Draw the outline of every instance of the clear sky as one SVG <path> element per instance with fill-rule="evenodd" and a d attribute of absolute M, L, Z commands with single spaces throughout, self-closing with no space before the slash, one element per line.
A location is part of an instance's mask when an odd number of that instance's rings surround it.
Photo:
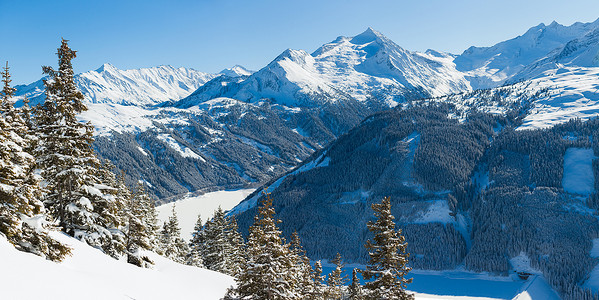
<path fill-rule="evenodd" d="M 561 24 L 569 25 L 577 21 L 590 22 L 599 18 L 599 1 L 595 0 L 383 0 L 306 0 L 302 1 L 280 0 L 172 0 L 168 1 L 138 0 L 50 0 L 39 1 L 17 0 L 0 0 L 0 62 L 9 61 L 14 84 L 29 83 L 41 78 L 41 65 L 56 65 L 55 53 L 62 37 L 70 40 L 71 47 L 79 52 L 73 64 L 77 73 L 95 69 L 108 62 L 121 69 L 125 69 L 166 65 L 188 67 L 207 72 L 217 72 L 224 68 L 239 64 L 255 70 L 261 68 L 287 48 L 302 49 L 311 52 L 340 35 L 349 36 L 357 35 L 369 27 L 376 29 L 406 49 L 421 51 L 431 49 L 459 54 L 471 45 L 488 46 L 524 33 L 529 28 L 542 22 L 548 24 L 554 20 Z"/>

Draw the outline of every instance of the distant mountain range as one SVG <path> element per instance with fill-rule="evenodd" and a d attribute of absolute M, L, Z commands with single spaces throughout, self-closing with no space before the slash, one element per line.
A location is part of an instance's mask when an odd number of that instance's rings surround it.
<path fill-rule="evenodd" d="M 237 65 L 214 75 L 190 69 L 164 66 L 134 70 L 120 70 L 109 64 L 76 76 L 77 84 L 85 96 L 90 109 L 79 117 L 83 120 L 89 120 L 96 126 L 98 137 L 96 147 L 100 155 L 113 161 L 119 169 L 124 170 L 130 183 L 141 178 L 158 198 L 163 198 L 190 191 L 258 185 L 292 169 L 305 159 L 358 124 L 368 115 L 394 107 L 407 105 L 415 100 L 444 97 L 445 101 L 458 101 L 461 106 L 473 107 L 476 98 L 467 103 L 461 95 L 482 88 L 490 88 L 530 79 L 536 80 L 534 86 L 538 91 L 555 90 L 551 84 L 566 75 L 590 78 L 598 65 L 596 40 L 599 21 L 563 26 L 555 23 L 533 27 L 523 35 L 490 47 L 471 47 L 459 56 L 430 50 L 423 53 L 406 50 L 371 28 L 353 37 L 339 37 L 310 54 L 302 50 L 287 50 L 255 73 Z M 546 105 L 528 111 L 544 115 L 533 119 L 534 126 L 545 126 L 574 116 L 589 117 L 593 112 L 572 110 L 563 116 L 555 117 L 554 102 L 546 101 Z M 18 86 L 18 100 L 27 95 L 35 104 L 43 100 L 43 85 L 41 80 L 25 86 Z M 592 99 L 593 84 L 576 87 L 571 98 L 562 98 L 560 108 L 569 107 L 566 103 Z M 545 122 L 544 113 L 553 114 L 549 123 Z"/>

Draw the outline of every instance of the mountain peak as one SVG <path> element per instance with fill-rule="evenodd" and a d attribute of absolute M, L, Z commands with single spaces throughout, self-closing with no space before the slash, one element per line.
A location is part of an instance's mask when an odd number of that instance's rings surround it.
<path fill-rule="evenodd" d="M 360 34 L 353 37 L 350 42 L 354 44 L 365 44 L 378 40 L 386 38 L 379 32 L 370 27 L 368 27 L 365 31 Z"/>
<path fill-rule="evenodd" d="M 229 77 L 231 77 L 249 76 L 255 72 L 250 70 L 240 65 L 234 65 L 233 67 L 224 69 L 220 72 L 218 73 Z"/>
<path fill-rule="evenodd" d="M 310 54 L 303 50 L 286 49 L 286 50 L 281 53 L 273 62 L 276 62 L 288 59 L 295 62 L 300 63 L 305 63 L 306 59 L 306 57 L 310 56 Z"/>
<path fill-rule="evenodd" d="M 104 63 L 103 65 L 96 70 L 96 72 L 100 73 L 106 71 L 118 70 L 117 69 L 117 68 L 111 64 L 109 63 Z"/>

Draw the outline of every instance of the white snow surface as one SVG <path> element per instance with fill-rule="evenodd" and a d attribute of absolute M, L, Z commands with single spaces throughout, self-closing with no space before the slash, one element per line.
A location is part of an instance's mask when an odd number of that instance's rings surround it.
<path fill-rule="evenodd" d="M 566 192 L 584 195 L 590 195 L 594 190 L 594 180 L 595 182 L 592 166 L 592 162 L 595 157 L 592 149 L 578 148 L 568 148 L 564 157 L 564 167 L 562 185 Z"/>
<path fill-rule="evenodd" d="M 72 255 L 59 263 L 52 262 L 35 255 L 17 250 L 0 234 L 0 266 L 1 298 L 9 300 L 43 300 L 120 299 L 158 300 L 167 299 L 195 299 L 218 300 L 226 293 L 226 289 L 234 284 L 234 279 L 229 276 L 208 270 L 179 264 L 153 253 L 145 253 L 156 263 L 153 269 L 140 268 L 127 263 L 126 259 L 116 260 L 104 254 L 99 250 L 59 232 L 53 232 L 50 236 L 72 248 Z"/>
<path fill-rule="evenodd" d="M 446 200 L 435 200 L 427 202 L 430 204 L 426 211 L 423 212 L 410 223 L 422 224 L 431 223 L 443 223 L 445 224 L 455 222 L 454 218 L 450 215 L 450 211 L 449 206 Z"/>
<path fill-rule="evenodd" d="M 159 134 L 156 138 L 164 142 L 171 148 L 176 151 L 183 157 L 191 158 L 199 160 L 203 162 L 207 161 L 201 156 L 189 148 L 182 145 L 178 142 L 171 136 L 168 134 Z"/>
<path fill-rule="evenodd" d="M 213 213 L 219 206 L 226 211 L 231 209 L 253 192 L 255 189 L 240 189 L 242 190 L 219 191 L 207 193 L 199 196 L 188 195 L 180 200 L 162 205 L 157 207 L 158 214 L 158 218 L 161 223 L 167 220 L 172 214 L 172 208 L 174 204 L 178 218 L 182 236 L 185 240 L 189 240 L 197 220 L 199 214 L 203 222 L 212 217 Z"/>

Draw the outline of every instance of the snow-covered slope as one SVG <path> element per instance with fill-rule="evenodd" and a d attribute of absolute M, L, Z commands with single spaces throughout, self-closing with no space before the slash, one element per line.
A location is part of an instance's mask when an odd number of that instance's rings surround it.
<path fill-rule="evenodd" d="M 530 29 L 524 34 L 515 38 L 502 42 L 490 47 L 471 47 L 458 56 L 454 60 L 458 70 L 465 73 L 475 89 L 493 87 L 501 84 L 509 80 L 528 66 L 539 60 L 555 55 L 571 41 L 582 37 L 599 28 L 599 19 L 592 23 L 575 23 L 569 26 L 564 26 L 554 22 L 547 26 L 542 23 Z"/>
<path fill-rule="evenodd" d="M 0 258 L 2 269 L 0 276 L 1 287 L 0 298 L 5 299 L 25 300 L 44 299 L 50 300 L 85 299 L 124 299 L 199 299 L 214 300 L 221 299 L 228 287 L 234 284 L 233 278 L 220 273 L 176 263 L 153 253 L 147 253 L 155 263 L 154 269 L 145 269 L 129 264 L 124 260 L 115 260 L 100 251 L 62 233 L 54 232 L 51 236 L 73 249 L 72 255 L 60 263 L 51 262 L 34 255 L 17 250 L 0 234 Z"/>
<path fill-rule="evenodd" d="M 105 103 L 143 106 L 156 104 L 171 100 L 178 100 L 188 95 L 206 82 L 218 76 L 217 74 L 210 74 L 187 68 L 175 68 L 171 66 L 161 66 L 157 67 L 127 70 L 120 70 L 110 64 L 104 64 L 99 69 L 79 74 L 74 77 L 78 86 L 83 93 L 88 103 Z M 17 96 L 27 95 L 34 104 L 43 101 L 43 82 L 40 80 L 26 86 L 17 86 Z"/>

